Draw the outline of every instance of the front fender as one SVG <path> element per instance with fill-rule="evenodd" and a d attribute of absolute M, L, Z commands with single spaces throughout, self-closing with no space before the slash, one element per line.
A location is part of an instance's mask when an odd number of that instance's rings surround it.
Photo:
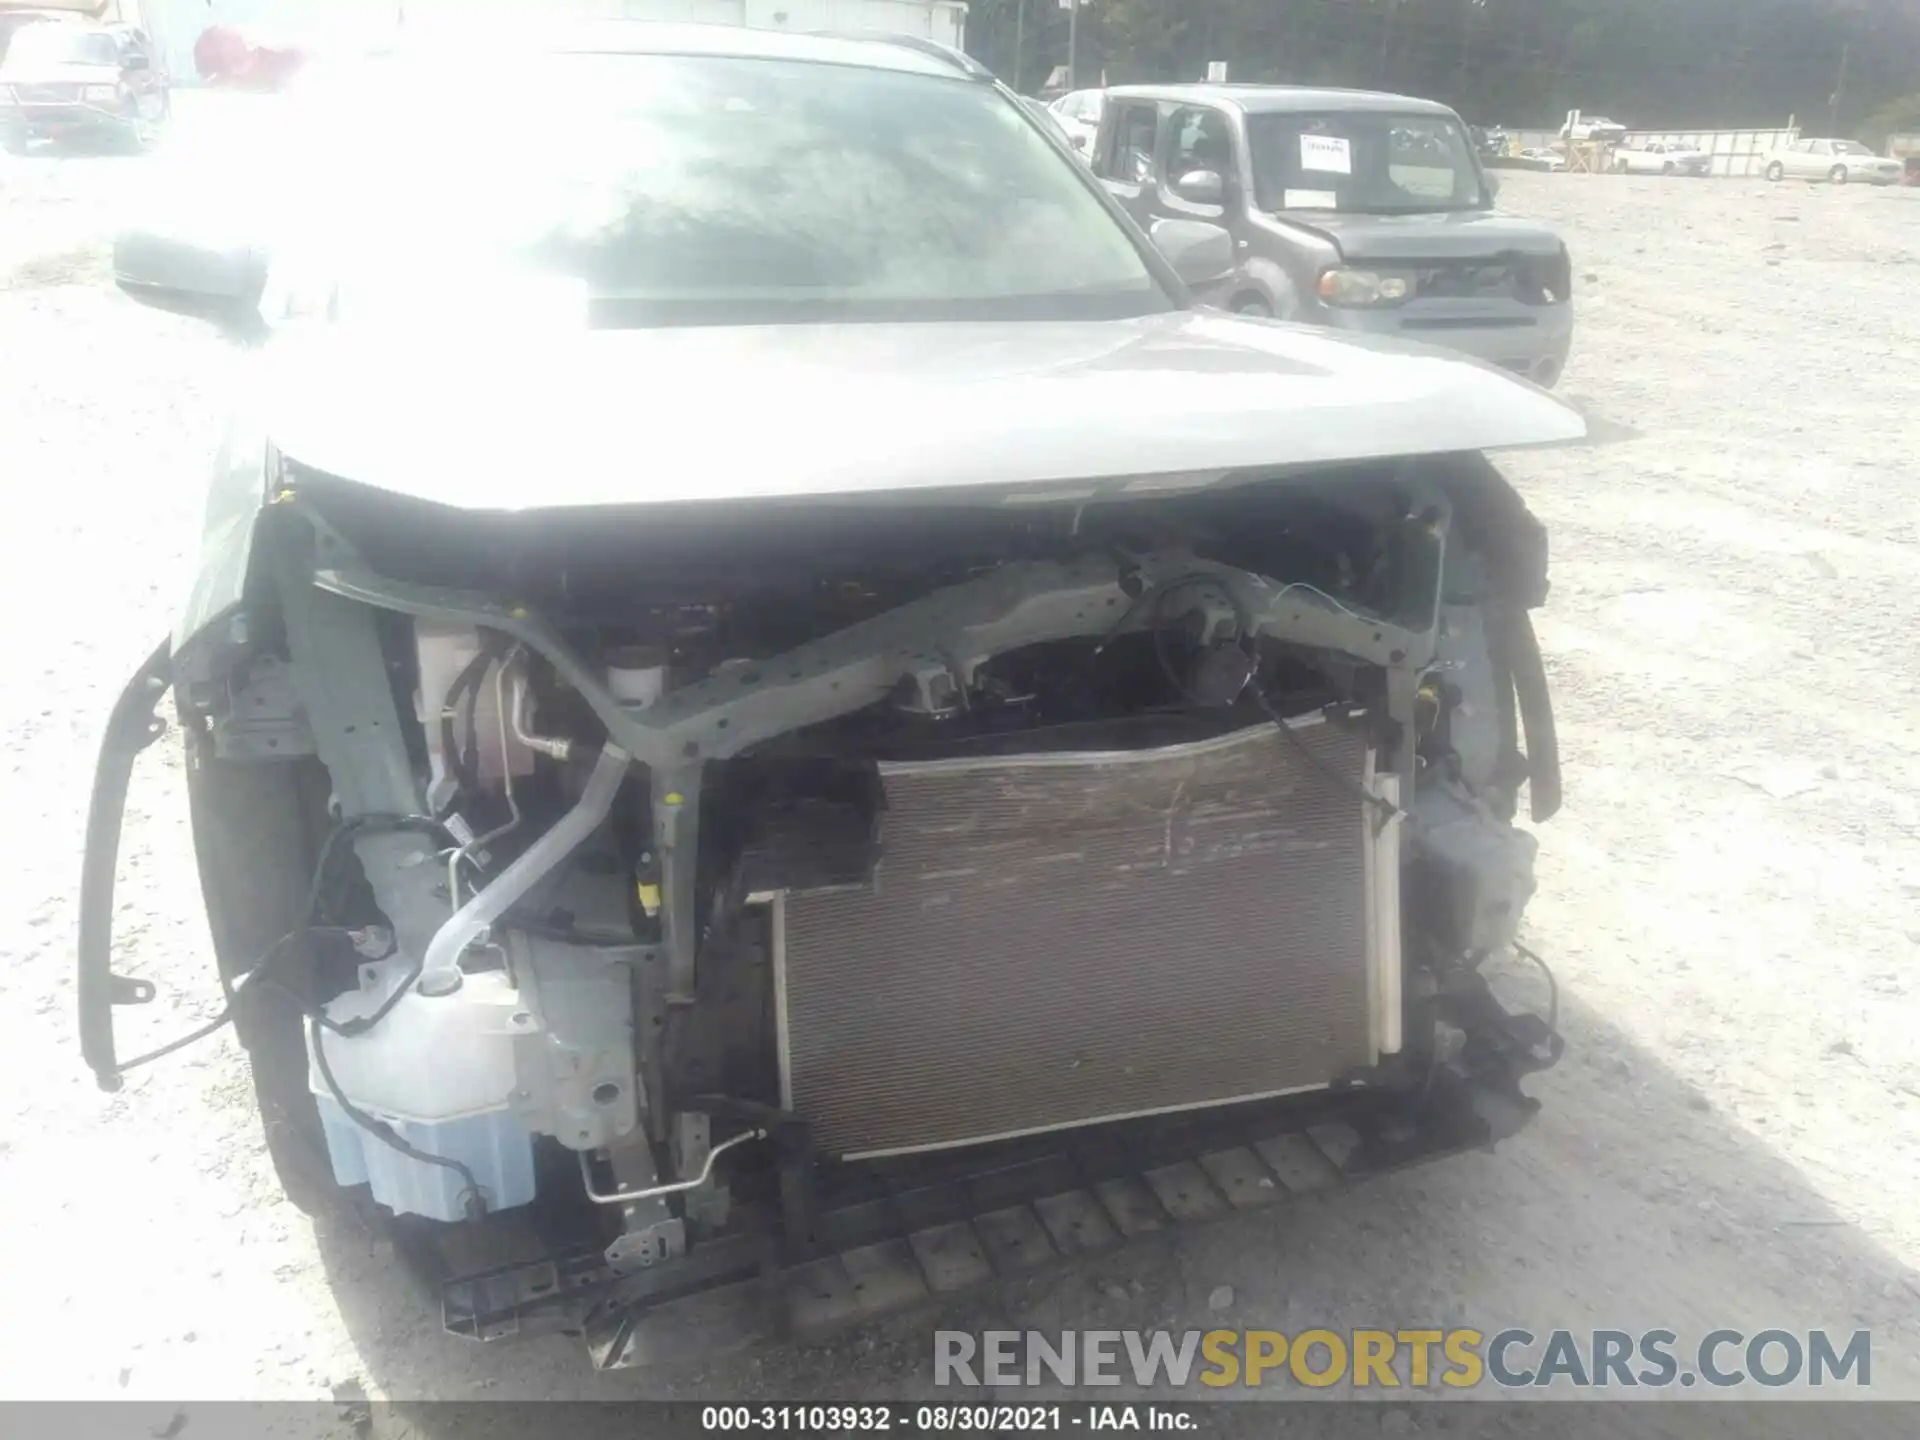
<path fill-rule="evenodd" d="M 1302 310 L 1298 290 L 1293 279 L 1283 267 L 1268 258 L 1255 256 L 1243 264 L 1239 286 L 1241 291 L 1251 288 L 1257 289 L 1264 294 L 1274 315 L 1282 320 L 1298 320 Z"/>
<path fill-rule="evenodd" d="M 218 451 L 208 487 L 188 591 L 178 611 L 172 639 L 176 684 L 181 690 L 204 675 L 207 636 L 226 625 L 244 602 L 254 561 L 260 518 L 271 498 L 270 487 L 278 461 L 260 426 L 241 418 L 231 423 Z"/>

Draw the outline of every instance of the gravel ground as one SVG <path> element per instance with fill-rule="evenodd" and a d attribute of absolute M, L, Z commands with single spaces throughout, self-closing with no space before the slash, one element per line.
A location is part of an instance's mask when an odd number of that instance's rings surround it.
<path fill-rule="evenodd" d="M 1576 253 L 1578 338 L 1563 391 L 1590 415 L 1601 444 L 1515 458 L 1510 467 L 1555 535 L 1555 593 L 1542 622 L 1568 759 L 1567 810 L 1549 826 L 1528 939 L 1559 966 L 1568 1060 L 1531 1084 L 1546 1106 L 1535 1126 L 1494 1155 L 1476 1155 L 994 1291 L 941 1318 L 954 1327 L 1474 1325 L 1478 1328 L 1873 1329 L 1875 1392 L 1920 1398 L 1920 739 L 1920 676 L 1910 638 L 1920 631 L 1920 192 L 1513 174 L 1504 203 L 1561 225 Z M 277 1196 L 238 1046 L 225 1034 L 103 1096 L 80 1066 L 73 1021 L 74 908 L 85 797 L 99 730 L 118 686 L 170 623 L 234 356 L 192 324 L 139 310 L 106 289 L 101 241 L 141 162 L 103 157 L 0 159 L 0 472 L 16 502 L 0 539 L 0 595 L 14 624 L 0 687 L 7 779 L 0 898 L 0 1270 L 13 1284 L 0 1314 L 0 1397 L 319 1397 L 348 1382 L 394 1398 L 911 1396 L 931 1385 L 927 1316 L 863 1332 L 833 1347 L 599 1378 L 563 1338 L 483 1350 L 452 1342 L 378 1236 L 317 1228 Z M 128 819 L 117 924 L 133 968 L 161 984 L 160 1002 L 121 1019 L 126 1048 L 184 1030 L 216 1004 L 174 747 L 161 745 L 142 764 Z M 1699 1406 L 1685 1421 L 1647 1411 L 1634 1433 L 1701 1433 Z M 1800 1433 L 1788 1406 L 1729 1430 Z"/>

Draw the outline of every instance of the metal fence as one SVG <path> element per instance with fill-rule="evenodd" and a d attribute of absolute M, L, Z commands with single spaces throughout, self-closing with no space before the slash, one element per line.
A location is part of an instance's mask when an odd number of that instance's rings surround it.
<path fill-rule="evenodd" d="M 1802 133 L 1796 126 L 1784 128 L 1688 131 L 1631 131 L 1624 146 L 1635 149 L 1653 141 L 1683 144 L 1704 151 L 1712 157 L 1711 175 L 1738 178 L 1761 176 L 1770 152 L 1790 143 Z M 1559 131 L 1508 129 L 1509 147 L 1512 152 L 1533 148 L 1550 148 L 1560 143 Z"/>

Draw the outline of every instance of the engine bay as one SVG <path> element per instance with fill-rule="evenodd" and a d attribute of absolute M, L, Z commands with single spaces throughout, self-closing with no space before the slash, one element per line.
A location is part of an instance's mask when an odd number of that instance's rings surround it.
<path fill-rule="evenodd" d="M 1478 456 L 1451 457 L 1245 477 L 1163 493 L 673 510 L 527 517 L 432 510 L 290 466 L 287 503 L 272 511 L 258 603 L 222 646 L 184 657 L 184 699 L 212 765 L 305 764 L 328 795 L 305 942 L 255 969 L 300 998 L 310 1088 L 335 1180 L 395 1212 L 451 1223 L 531 1205 L 558 1184 L 589 1204 L 613 1270 L 629 1274 L 683 1257 L 771 1196 L 776 1228 L 801 1229 L 810 1168 L 1331 1089 L 1408 1090 L 1460 1055 L 1467 1028 L 1452 998 L 1483 957 L 1511 941 L 1532 885 L 1533 840 L 1512 824 L 1524 784 L 1540 820 L 1557 804 L 1550 712 L 1526 612 L 1545 597 L 1545 538 L 1510 487 Z"/>

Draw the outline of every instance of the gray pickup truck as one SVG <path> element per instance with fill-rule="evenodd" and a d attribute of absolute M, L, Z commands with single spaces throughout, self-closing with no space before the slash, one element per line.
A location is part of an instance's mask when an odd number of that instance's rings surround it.
<path fill-rule="evenodd" d="M 1452 110 L 1432 101 L 1362 91 L 1261 86 L 1123 86 L 1110 90 L 1091 158 L 1096 175 L 1143 227 L 1162 219 L 1202 220 L 1226 227 L 1235 240 L 1233 273 L 1203 291 L 1206 298 L 1233 310 L 1442 345 L 1495 363 L 1546 386 L 1557 382 L 1567 361 L 1572 336 L 1571 262 L 1561 237 L 1541 223 L 1494 212 L 1495 185 L 1480 166 L 1466 126 Z"/>

